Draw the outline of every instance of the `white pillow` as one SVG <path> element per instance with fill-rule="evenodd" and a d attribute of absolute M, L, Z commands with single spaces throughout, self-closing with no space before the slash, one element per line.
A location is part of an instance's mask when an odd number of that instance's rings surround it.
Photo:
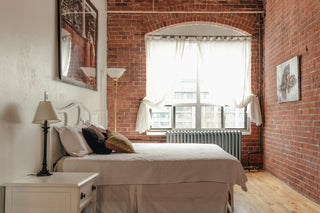
<path fill-rule="evenodd" d="M 89 154 L 91 149 L 89 151 L 87 147 L 88 146 L 82 134 L 79 132 L 77 127 L 65 126 L 62 127 L 58 128 L 59 127 L 55 127 L 58 132 L 59 132 L 59 136 L 62 144 L 67 153 L 72 156 L 76 156 L 78 157 L 83 156 Z"/>

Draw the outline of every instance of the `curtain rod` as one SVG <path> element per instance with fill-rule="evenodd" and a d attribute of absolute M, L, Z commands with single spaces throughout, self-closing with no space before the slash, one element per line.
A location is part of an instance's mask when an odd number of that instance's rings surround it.
<path fill-rule="evenodd" d="M 124 13 L 131 14 L 135 13 L 150 14 L 263 14 L 266 12 L 262 11 L 106 11 L 107 15 L 108 13 L 113 14 L 126 14 Z"/>

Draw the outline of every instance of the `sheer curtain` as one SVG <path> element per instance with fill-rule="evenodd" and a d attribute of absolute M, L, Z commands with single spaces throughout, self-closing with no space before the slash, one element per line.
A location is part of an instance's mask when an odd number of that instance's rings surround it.
<path fill-rule="evenodd" d="M 248 93 L 249 91 L 248 85 L 250 52 L 250 40 L 243 40 L 235 40 L 202 41 L 198 41 L 198 43 L 200 60 L 198 65 L 201 82 L 200 87 L 201 92 L 204 90 L 209 91 L 209 102 L 219 105 L 224 105 L 235 106 L 239 105 Z"/>
<path fill-rule="evenodd" d="M 147 91 L 147 96 L 143 100 L 140 105 L 139 110 L 137 116 L 136 126 L 136 130 L 141 133 L 147 130 L 152 124 L 151 118 L 149 110 L 151 106 L 152 107 L 158 108 L 168 103 L 168 100 L 172 94 L 169 92 L 172 91 L 177 80 L 180 72 L 183 70 L 181 66 L 181 61 L 183 57 L 185 45 L 184 46 L 185 40 L 165 40 L 153 38 L 146 38 L 146 47 Z"/>
<path fill-rule="evenodd" d="M 187 40 L 183 38 L 160 39 L 150 38 L 146 38 L 147 74 L 147 95 L 141 102 L 137 117 L 136 126 L 136 130 L 141 133 L 149 129 L 152 124 L 149 107 L 160 107 L 166 104 L 172 104 L 171 99 L 175 87 L 180 76 L 183 76 L 183 72 L 192 69 L 197 72 L 200 79 L 200 92 L 206 92 L 208 95 L 200 102 L 218 105 L 227 105 L 239 108 L 244 107 L 248 105 L 248 115 L 257 125 L 261 125 L 261 115 L 259 103 L 257 96 L 250 94 L 248 81 L 249 77 L 250 55 L 251 40 L 247 39 L 209 39 L 201 39 Z"/>
<path fill-rule="evenodd" d="M 249 82 L 250 78 L 249 73 L 250 67 L 251 39 L 238 37 L 234 38 L 230 37 L 230 38 L 227 37 L 222 39 L 206 40 L 202 40 L 197 42 L 199 49 L 199 57 L 198 70 L 200 77 L 200 91 L 209 91 L 208 102 L 217 105 L 226 105 L 238 108 L 242 108 L 247 106 L 247 113 L 250 120 L 258 126 L 262 124 L 262 118 L 260 108 L 259 100 L 257 96 L 250 93 Z"/>

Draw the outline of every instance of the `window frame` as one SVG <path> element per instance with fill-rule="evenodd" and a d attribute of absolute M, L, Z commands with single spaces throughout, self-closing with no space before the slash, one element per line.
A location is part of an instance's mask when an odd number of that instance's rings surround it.
<path fill-rule="evenodd" d="M 192 103 L 182 103 L 170 105 L 166 105 L 163 107 L 169 107 L 172 109 L 170 110 L 171 116 L 171 128 L 153 128 L 152 126 L 146 131 L 151 133 L 161 132 L 163 133 L 167 131 L 171 130 L 198 131 L 205 131 L 222 130 L 220 131 L 227 130 L 239 130 L 250 134 L 251 130 L 250 122 L 248 116 L 247 111 L 247 107 L 244 108 L 244 128 L 226 128 L 225 125 L 226 121 L 225 108 L 230 106 L 219 106 L 221 109 L 221 128 L 201 128 L 201 107 L 204 106 L 217 106 L 217 105 L 209 103 L 200 103 L 200 98 L 201 94 L 200 89 L 200 83 L 199 74 L 197 71 L 196 76 L 196 102 Z M 195 106 L 196 113 L 195 111 L 195 117 L 196 127 L 194 128 L 177 128 L 175 127 L 176 123 L 176 112 L 175 107 L 177 107 L 178 106 L 180 107 Z M 151 107 L 149 112 L 152 120 L 152 111 Z"/>
<path fill-rule="evenodd" d="M 226 120 L 225 111 L 225 107 L 230 107 L 228 106 L 218 106 L 219 107 L 221 108 L 221 128 L 201 128 L 201 107 L 204 106 L 217 106 L 213 104 L 203 103 L 201 104 L 197 107 L 198 104 L 194 103 L 178 103 L 180 104 L 170 105 L 165 105 L 165 107 L 169 107 L 172 109 L 170 110 L 171 116 L 171 128 L 152 128 L 152 125 L 148 131 L 149 132 L 163 132 L 173 130 L 177 130 L 177 131 L 181 130 L 188 131 L 203 131 L 222 130 L 220 131 L 229 130 L 239 130 L 245 132 L 251 131 L 250 130 L 249 120 L 248 118 L 247 111 L 247 107 L 244 107 L 244 128 L 226 128 L 225 125 L 225 118 Z M 175 109 L 176 106 L 180 107 L 191 106 L 195 106 L 196 108 L 196 128 L 176 128 L 175 125 L 176 124 L 175 119 L 176 116 Z M 198 117 L 197 115 L 197 111 L 200 111 L 200 115 Z M 152 109 L 150 109 L 150 114 L 152 118 Z"/>

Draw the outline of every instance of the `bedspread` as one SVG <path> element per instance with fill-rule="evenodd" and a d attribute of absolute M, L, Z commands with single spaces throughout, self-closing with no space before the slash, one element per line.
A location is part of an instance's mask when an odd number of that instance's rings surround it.
<path fill-rule="evenodd" d="M 98 185 L 146 184 L 169 184 L 174 183 L 213 182 L 241 185 L 242 189 L 246 191 L 246 183 L 247 179 L 241 164 L 236 158 L 226 152 L 218 146 L 213 144 L 179 144 L 157 143 L 132 143 L 136 153 L 114 153 L 107 155 L 101 155 L 93 154 L 82 157 L 76 157 L 64 156 L 57 164 L 56 171 L 73 172 L 96 172 L 100 173 L 98 180 Z"/>

